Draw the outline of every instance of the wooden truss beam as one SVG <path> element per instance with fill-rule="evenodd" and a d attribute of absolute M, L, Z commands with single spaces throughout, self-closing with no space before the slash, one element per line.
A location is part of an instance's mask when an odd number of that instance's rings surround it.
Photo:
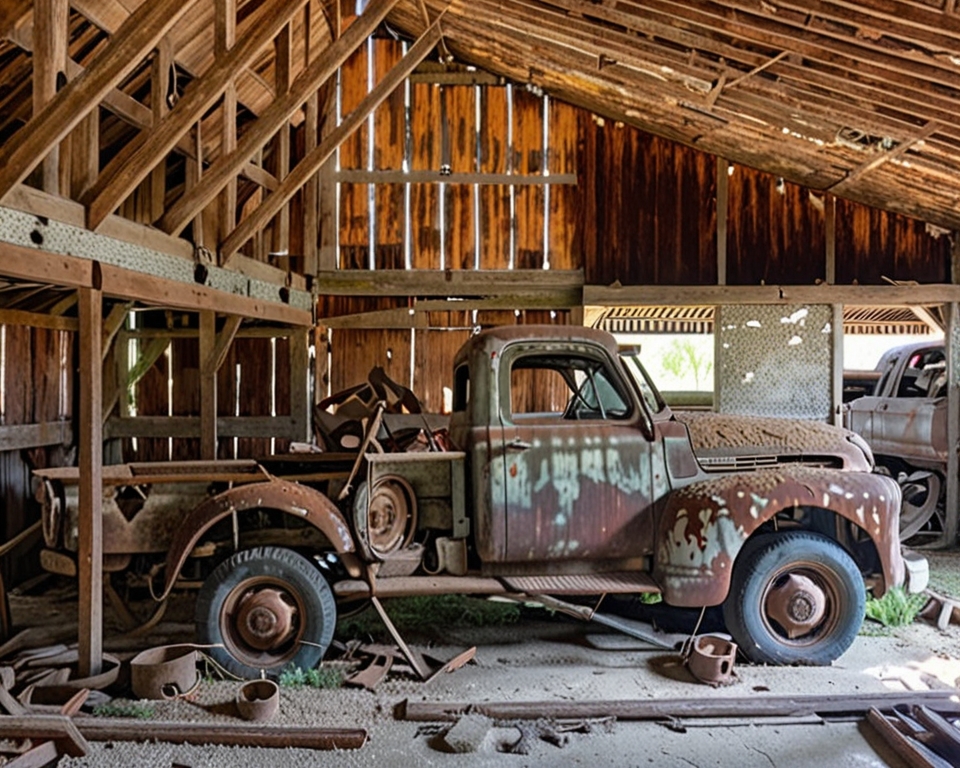
<path fill-rule="evenodd" d="M 583 290 L 583 304 L 590 306 L 617 306 L 638 305 L 669 306 L 781 304 L 834 304 L 903 307 L 921 305 L 926 306 L 960 300 L 960 285 L 944 284 L 924 284 L 912 286 L 868 285 L 822 285 L 742 286 L 628 286 L 621 287 L 585 286 Z"/>
<path fill-rule="evenodd" d="M 77 319 L 41 313 L 12 309 L 0 309 L 0 325 L 13 325 L 67 331 L 77 331 L 79 327 Z"/>
<path fill-rule="evenodd" d="M 173 204 L 157 223 L 160 229 L 171 234 L 178 234 L 199 210 L 203 209 L 247 164 L 253 155 L 281 128 L 309 97 L 311 93 L 317 90 L 369 36 L 384 19 L 397 0 L 374 0 L 339 39 L 295 79 L 289 90 L 278 97 L 253 124 L 247 127 L 235 150 L 224 155 L 205 170 L 202 181 Z"/>
<path fill-rule="evenodd" d="M 583 288 L 583 270 L 444 270 L 332 270 L 319 272 L 317 282 L 319 294 L 335 296 L 487 297 L 507 295 L 514 296 L 534 296 L 546 293 L 555 294 L 564 291 L 579 293 Z"/>
<path fill-rule="evenodd" d="M 845 187 L 855 182 L 864 175 L 884 164 L 900 157 L 917 144 L 929 138 L 942 127 L 936 121 L 930 121 L 921 131 L 914 136 L 904 140 L 897 146 L 867 161 L 851 171 L 840 181 L 829 189 L 831 193 L 842 195 Z"/>
<path fill-rule="evenodd" d="M 0 199 L 26 177 L 40 161 L 90 113 L 121 80 L 134 69 L 159 40 L 183 15 L 195 0 L 156 0 L 144 4 L 130 16 L 84 73 L 69 82 L 15 134 L 0 147 Z"/>
<path fill-rule="evenodd" d="M 299 189 L 317 172 L 326 160 L 404 80 L 409 74 L 433 49 L 441 37 L 439 18 L 421 36 L 407 53 L 341 123 L 312 152 L 308 153 L 279 185 L 277 190 L 266 198 L 249 216 L 240 223 L 221 245 L 221 263 L 225 264 L 234 253 L 249 239 L 262 228 Z"/>
<path fill-rule="evenodd" d="M 102 172 L 96 183 L 83 200 L 87 210 L 87 226 L 95 230 L 176 145 L 178 141 L 203 115 L 222 94 L 238 71 L 246 67 L 266 44 L 270 42 L 295 13 L 299 11 L 306 0 L 268 0 L 258 11 L 258 23 L 252 24 L 248 34 L 222 56 L 217 58 L 209 70 L 191 84 L 173 109 L 148 132 L 142 133 L 119 152 Z"/>

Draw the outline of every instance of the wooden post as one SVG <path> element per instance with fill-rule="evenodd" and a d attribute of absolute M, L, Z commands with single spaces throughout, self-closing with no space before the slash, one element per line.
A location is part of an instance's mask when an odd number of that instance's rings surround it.
<path fill-rule="evenodd" d="M 158 45 L 151 67 L 150 96 L 150 103 L 154 126 L 168 114 L 170 108 L 167 99 L 173 56 L 172 43 L 169 36 L 162 39 Z M 157 221 L 163 214 L 165 210 L 166 184 L 166 160 L 162 159 L 150 173 L 150 221 Z"/>
<path fill-rule="evenodd" d="M 947 355 L 948 387 L 947 404 L 947 463 L 946 512 L 943 545 L 951 547 L 955 544 L 958 532 L 958 516 L 960 512 L 960 449 L 960 302 L 951 302 L 946 304 L 947 324 L 945 340 Z"/>
<path fill-rule="evenodd" d="M 33 113 L 37 114 L 56 95 L 58 88 L 58 79 L 66 79 L 67 42 L 69 9 L 67 0 L 34 0 L 33 27 Z M 60 148 L 56 144 L 42 162 L 42 190 L 52 194 L 60 194 L 59 170 Z"/>
<path fill-rule="evenodd" d="M 321 167 L 318 175 L 319 191 L 319 243 L 318 264 L 319 270 L 333 270 L 338 268 L 338 238 L 339 224 L 338 219 L 336 171 L 337 155 L 335 151 Z M 336 106 L 337 100 L 335 86 L 328 86 L 326 99 L 322 107 L 324 113 L 323 128 L 323 137 L 327 136 L 335 129 L 337 122 Z"/>
<path fill-rule="evenodd" d="M 201 458 L 205 460 L 216 460 L 218 439 L 217 430 L 217 372 L 215 355 L 216 341 L 216 312 L 206 310 L 200 312 L 199 357 L 200 361 L 200 408 L 201 430 Z"/>
<path fill-rule="evenodd" d="M 79 459 L 78 565 L 79 596 L 78 639 L 79 675 L 83 677 L 100 673 L 102 662 L 102 391 L 102 294 L 99 288 L 79 288 L 79 364 L 80 372 Z"/>
<path fill-rule="evenodd" d="M 275 87 L 278 98 L 289 91 L 292 78 L 292 27 L 288 22 L 275 40 Z M 282 255 L 277 265 L 285 269 L 289 269 L 289 236 L 290 214 L 289 204 L 284 202 L 273 222 L 271 252 Z M 276 162 L 275 174 L 279 183 L 290 173 L 291 147 L 290 122 L 284 121 L 277 133 L 275 146 Z"/>
<path fill-rule="evenodd" d="M 236 0 L 218 0 L 215 4 L 215 54 L 222 57 L 234 46 L 236 39 Z M 223 94 L 221 135 L 222 141 L 221 156 L 225 155 L 237 148 L 237 94 L 235 80 L 228 84 Z M 218 208 L 219 240 L 225 238 L 236 225 L 237 193 L 237 179 L 234 175 L 227 183 L 218 198 Z"/>
<path fill-rule="evenodd" d="M 289 338 L 290 362 L 290 413 L 299 440 L 309 442 L 311 437 L 311 402 L 309 390 L 309 350 L 310 328 L 298 328 L 293 330 Z"/>
<path fill-rule="evenodd" d="M 303 202 L 303 237 L 304 275 L 316 276 L 318 268 L 319 187 L 319 175 L 315 174 L 307 181 L 302 190 Z M 319 97 L 318 91 L 314 89 L 306 101 L 305 110 L 305 154 L 316 148 L 318 143 Z M 304 70 L 309 67 L 311 59 L 310 39 L 312 28 L 317 22 L 309 4 L 305 7 L 304 54 Z"/>
<path fill-rule="evenodd" d="M 317 325 L 314 329 L 315 349 L 314 372 L 314 383 L 313 404 L 316 405 L 326 397 L 329 382 L 328 371 L 329 338 L 327 327 Z"/>
<path fill-rule="evenodd" d="M 842 427 L 843 419 L 843 383 L 844 353 L 843 304 L 832 304 L 831 349 L 832 358 L 831 373 L 831 404 L 832 424 Z"/>
<path fill-rule="evenodd" d="M 99 172 L 99 110 L 95 110 L 84 118 L 70 136 L 71 148 L 71 172 L 70 195 L 73 199 L 78 199 L 93 185 Z"/>

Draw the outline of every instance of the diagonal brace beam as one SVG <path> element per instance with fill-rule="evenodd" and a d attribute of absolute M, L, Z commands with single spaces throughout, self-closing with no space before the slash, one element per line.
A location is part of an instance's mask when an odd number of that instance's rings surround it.
<path fill-rule="evenodd" d="M 297 77 L 288 92 L 277 98 L 254 123 L 246 128 L 235 150 L 218 159 L 210 168 L 204 170 L 202 181 L 174 203 L 156 224 L 168 234 L 178 235 L 198 212 L 211 202 L 233 177 L 240 173 L 245 164 L 296 111 L 305 100 L 325 82 L 368 37 L 399 0 L 374 0 L 354 22 L 343 36 L 336 41 L 317 59 Z"/>
<path fill-rule="evenodd" d="M 249 31 L 238 43 L 222 56 L 217 58 L 207 72 L 189 86 L 175 107 L 148 132 L 142 132 L 114 157 L 82 200 L 87 209 L 87 227 L 95 230 L 176 145 L 178 141 L 220 96 L 237 72 L 247 67 L 259 51 L 272 40 L 307 0 L 269 0 L 261 6 L 255 19 L 251 20 Z"/>
<path fill-rule="evenodd" d="M 0 199 L 26 177 L 58 143 L 64 139 L 139 63 L 176 22 L 180 20 L 195 0 L 157 0 L 142 4 L 124 23 L 87 70 L 66 84 L 57 95 L 35 114 L 29 122 L 0 147 Z"/>
<path fill-rule="evenodd" d="M 280 184 L 275 192 L 270 195 L 228 235 L 221 246 L 221 264 L 224 265 L 241 246 L 275 216 L 280 209 L 320 168 L 341 143 L 351 135 L 367 118 L 404 80 L 433 49 L 441 37 L 439 18 L 421 36 L 408 52 L 383 79 L 358 105 L 314 150 L 310 151 Z"/>

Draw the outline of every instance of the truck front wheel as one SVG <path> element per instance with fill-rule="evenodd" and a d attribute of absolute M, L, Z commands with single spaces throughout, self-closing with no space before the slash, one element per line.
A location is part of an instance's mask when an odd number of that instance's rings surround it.
<path fill-rule="evenodd" d="M 819 534 L 796 531 L 755 537 L 744 546 L 736 561 L 729 593 L 723 607 L 725 624 L 744 654 L 756 663 L 828 665 L 850 647 L 862 623 L 865 609 L 865 589 L 862 577 L 852 558 L 835 542 Z"/>
<path fill-rule="evenodd" d="M 307 559 L 293 551 L 275 547 L 260 547 L 238 552 L 222 563 L 205 581 L 198 596 L 196 607 L 197 634 L 201 643 L 224 646 L 211 649 L 210 654 L 231 673 L 245 679 L 258 678 L 262 672 L 275 679 L 285 667 L 292 666 L 308 669 L 317 665 L 331 642 L 336 622 L 336 605 L 331 589 L 319 570 Z"/>

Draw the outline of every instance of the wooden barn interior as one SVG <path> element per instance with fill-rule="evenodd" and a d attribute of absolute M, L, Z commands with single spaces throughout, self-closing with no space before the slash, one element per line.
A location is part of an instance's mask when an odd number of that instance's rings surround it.
<path fill-rule="evenodd" d="M 951 0 L 368 0 L 3 0 L 0 9 L 0 487 L 3 501 L 1 575 L 7 590 L 40 577 L 40 505 L 33 470 L 75 466 L 79 474 L 78 664 L 88 674 L 102 667 L 105 578 L 100 514 L 104 479 L 113 464 L 259 458 L 315 441 L 314 407 L 325 397 L 365 381 L 374 365 L 416 394 L 427 412 L 443 412 L 456 352 L 479 328 L 518 324 L 637 326 L 714 328 L 714 319 L 741 306 L 776 312 L 817 306 L 825 318 L 825 384 L 813 418 L 841 423 L 844 333 L 941 324 L 947 351 L 949 452 L 943 546 L 957 541 L 960 424 L 960 8 Z M 723 387 L 719 343 L 715 404 Z"/>

